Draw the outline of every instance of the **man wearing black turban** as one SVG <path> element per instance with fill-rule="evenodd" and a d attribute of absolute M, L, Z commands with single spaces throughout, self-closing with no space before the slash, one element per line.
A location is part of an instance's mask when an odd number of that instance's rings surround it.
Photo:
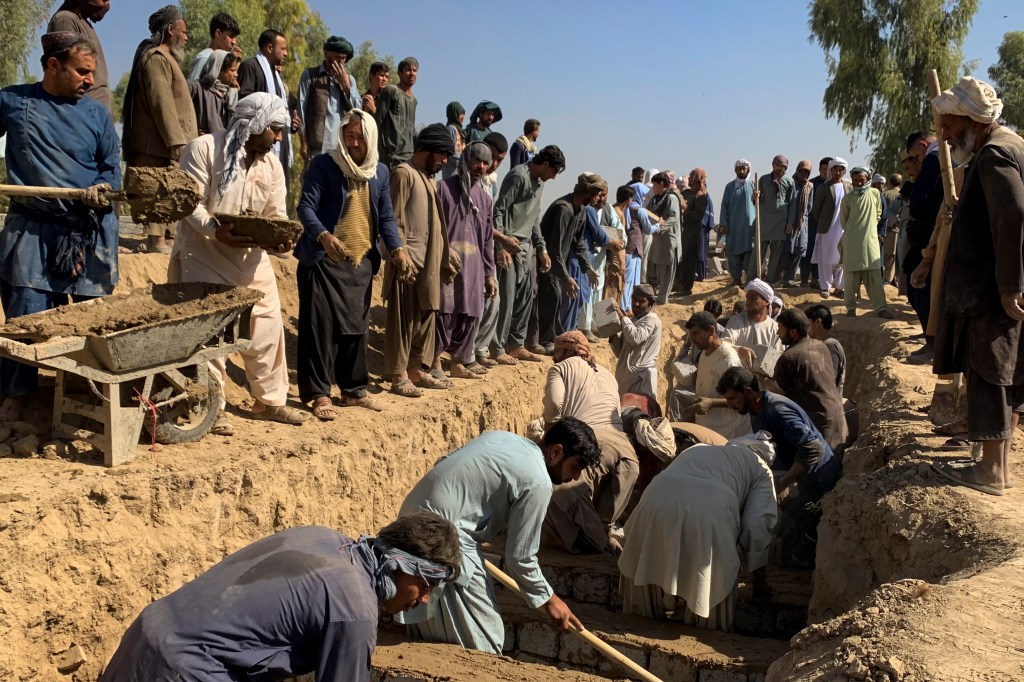
<path fill-rule="evenodd" d="M 322 64 L 305 70 L 300 79 L 298 95 L 301 151 L 305 160 L 330 151 L 338 146 L 341 119 L 349 110 L 361 107 L 361 97 L 356 84 L 356 80 L 344 66 L 354 57 L 353 45 L 343 37 L 331 36 L 323 45 L 324 58 Z"/>
<path fill-rule="evenodd" d="M 392 250 L 385 270 L 382 294 L 387 303 L 385 343 L 385 376 L 391 377 L 391 392 L 406 397 L 422 397 L 421 388 L 446 389 L 452 384 L 441 374 L 439 378 L 423 371 L 434 359 L 436 315 L 441 305 L 441 282 L 453 282 L 461 264 L 457 255 L 450 251 L 447 230 L 432 178 L 447 162 L 454 149 L 452 138 L 444 125 L 438 123 L 424 127 L 415 139 L 413 156 L 409 161 L 398 165 L 391 175 L 390 190 L 396 223 L 404 246 Z"/>

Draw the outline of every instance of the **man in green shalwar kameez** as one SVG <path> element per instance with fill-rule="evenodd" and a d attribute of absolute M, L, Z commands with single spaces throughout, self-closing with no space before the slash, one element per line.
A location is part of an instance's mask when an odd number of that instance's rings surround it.
<path fill-rule="evenodd" d="M 881 245 L 877 233 L 877 225 L 882 213 L 882 202 L 880 192 L 869 185 L 870 171 L 858 166 L 851 171 L 852 190 L 844 199 L 841 205 L 840 221 L 844 231 L 840 244 L 845 280 L 844 298 L 848 316 L 855 316 L 861 283 L 865 287 L 872 306 L 878 316 L 887 319 L 892 319 L 892 314 L 887 308 L 882 279 L 882 264 Z"/>

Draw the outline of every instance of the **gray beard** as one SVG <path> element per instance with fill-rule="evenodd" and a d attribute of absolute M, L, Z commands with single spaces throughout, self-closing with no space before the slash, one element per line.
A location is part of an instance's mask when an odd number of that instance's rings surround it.
<path fill-rule="evenodd" d="M 951 154 L 953 161 L 957 164 L 963 164 L 969 161 L 973 155 L 973 151 L 977 142 L 977 132 L 972 128 L 966 130 L 962 139 L 954 142 L 951 146 Z"/>
<path fill-rule="evenodd" d="M 169 49 L 171 55 L 179 65 L 183 62 L 185 54 L 185 49 L 184 45 L 179 44 L 170 46 Z"/>

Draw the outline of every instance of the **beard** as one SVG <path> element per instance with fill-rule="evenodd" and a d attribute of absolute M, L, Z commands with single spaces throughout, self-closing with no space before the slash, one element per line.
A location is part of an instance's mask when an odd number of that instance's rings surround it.
<path fill-rule="evenodd" d="M 168 47 L 171 55 L 179 65 L 183 62 L 185 54 L 185 43 L 182 41 L 176 41 Z"/>
<path fill-rule="evenodd" d="M 951 153 L 953 161 L 958 165 L 968 162 L 973 155 L 978 136 L 977 131 L 973 128 L 967 128 L 964 133 L 961 139 L 951 141 Z"/>

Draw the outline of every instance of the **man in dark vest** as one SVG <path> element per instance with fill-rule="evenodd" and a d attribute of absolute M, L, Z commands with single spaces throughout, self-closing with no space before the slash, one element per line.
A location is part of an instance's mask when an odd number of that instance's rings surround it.
<path fill-rule="evenodd" d="M 345 64 L 353 58 L 354 52 L 352 44 L 343 37 L 331 36 L 323 45 L 323 64 L 305 69 L 300 79 L 298 95 L 298 108 L 300 120 L 300 137 L 303 157 L 307 160 L 319 154 L 328 152 L 338 147 L 338 138 L 341 119 L 351 109 L 360 107 L 361 100 L 355 77 L 347 71 Z"/>

